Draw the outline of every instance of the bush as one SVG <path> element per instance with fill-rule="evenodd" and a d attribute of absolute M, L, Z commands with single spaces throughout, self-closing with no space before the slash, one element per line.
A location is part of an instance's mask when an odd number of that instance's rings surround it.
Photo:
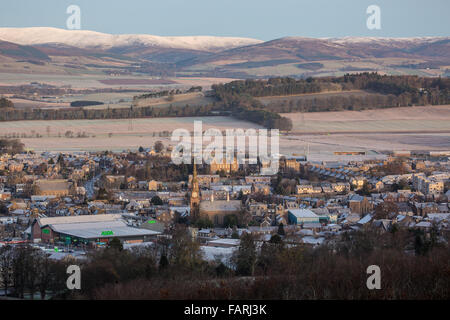
<path fill-rule="evenodd" d="M 13 102 L 7 99 L 2 97 L 1 99 L 0 97 L 0 109 L 7 108 L 13 108 L 14 106 Z"/>

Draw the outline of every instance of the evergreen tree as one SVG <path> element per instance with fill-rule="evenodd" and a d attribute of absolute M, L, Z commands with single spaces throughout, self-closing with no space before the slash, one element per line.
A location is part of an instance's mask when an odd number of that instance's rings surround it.
<path fill-rule="evenodd" d="M 123 245 L 121 241 L 116 237 L 114 237 L 108 244 L 108 248 L 110 248 L 118 251 L 122 251 L 123 249 Z"/>
<path fill-rule="evenodd" d="M 277 234 L 280 236 L 285 236 L 285 232 L 283 223 L 280 223 L 279 227 L 278 228 Z"/>
<path fill-rule="evenodd" d="M 235 252 L 233 256 L 233 260 L 236 268 L 236 275 L 249 276 L 253 275 L 257 258 L 256 244 L 252 235 L 248 233 L 244 233 L 246 234 L 242 235 L 239 248 Z"/>

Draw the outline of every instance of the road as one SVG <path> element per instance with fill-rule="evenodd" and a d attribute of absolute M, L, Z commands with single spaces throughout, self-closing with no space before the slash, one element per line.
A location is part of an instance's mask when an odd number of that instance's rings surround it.
<path fill-rule="evenodd" d="M 101 174 L 99 174 L 95 176 L 90 180 L 85 183 L 86 195 L 87 199 L 91 200 L 93 197 L 95 193 L 94 186 L 95 186 L 95 182 L 100 178 Z"/>

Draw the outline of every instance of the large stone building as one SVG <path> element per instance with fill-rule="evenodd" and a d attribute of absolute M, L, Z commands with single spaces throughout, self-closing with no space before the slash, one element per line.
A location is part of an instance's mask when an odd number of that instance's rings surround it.
<path fill-rule="evenodd" d="M 352 213 L 356 213 L 360 214 L 360 215 L 369 213 L 373 208 L 373 204 L 369 201 L 367 197 L 364 197 L 357 194 L 353 194 L 355 195 L 350 196 L 348 203 L 349 208 L 350 208 Z"/>
<path fill-rule="evenodd" d="M 53 196 L 60 197 L 68 195 L 71 187 L 71 183 L 64 179 L 43 179 L 35 181 L 35 186 L 37 187 L 36 191 L 36 195 L 45 196 Z"/>
<path fill-rule="evenodd" d="M 299 159 L 295 158 L 289 158 L 291 159 L 285 158 L 280 161 L 280 165 L 283 169 L 288 170 L 293 170 L 299 172 L 301 167 L 301 165 Z"/>
<path fill-rule="evenodd" d="M 222 171 L 228 174 L 232 172 L 234 172 L 238 171 L 239 167 L 239 165 L 236 158 L 235 157 L 233 163 L 227 163 L 226 158 L 223 158 L 223 159 L 222 163 L 217 163 L 213 160 L 210 165 L 210 173 L 213 174 L 217 173 Z"/>
<path fill-rule="evenodd" d="M 197 180 L 200 187 L 210 188 L 211 184 L 215 184 L 219 182 L 220 180 L 220 176 L 218 175 L 212 175 L 206 174 L 208 175 L 197 175 Z M 191 175 L 189 175 L 189 183 L 192 184 L 192 180 L 193 176 Z"/>
<path fill-rule="evenodd" d="M 207 215 L 212 222 L 216 225 L 222 225 L 224 222 L 224 217 L 227 215 L 236 214 L 240 213 L 242 208 L 242 204 L 240 200 L 230 200 L 228 195 L 226 200 L 216 200 L 212 197 L 210 201 L 204 201 L 200 202 L 200 215 Z"/>

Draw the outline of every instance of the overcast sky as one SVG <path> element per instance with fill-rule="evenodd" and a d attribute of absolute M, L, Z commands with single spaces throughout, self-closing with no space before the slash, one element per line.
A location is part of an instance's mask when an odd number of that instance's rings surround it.
<path fill-rule="evenodd" d="M 227 0 L 60 0 L 1 0 L 0 5 L 0 27 L 28 27 L 41 26 L 65 28 L 67 19 L 66 8 L 73 3 L 81 8 L 81 29 L 117 34 L 134 33 L 143 33 L 166 36 L 171 35 L 206 35 L 248 37 L 266 40 L 289 36 L 324 37 L 363 36 L 405 37 L 418 36 L 450 36 L 450 0 Z M 381 8 L 381 30 L 369 30 L 366 26 L 367 17 L 366 8 L 373 3 Z"/>

